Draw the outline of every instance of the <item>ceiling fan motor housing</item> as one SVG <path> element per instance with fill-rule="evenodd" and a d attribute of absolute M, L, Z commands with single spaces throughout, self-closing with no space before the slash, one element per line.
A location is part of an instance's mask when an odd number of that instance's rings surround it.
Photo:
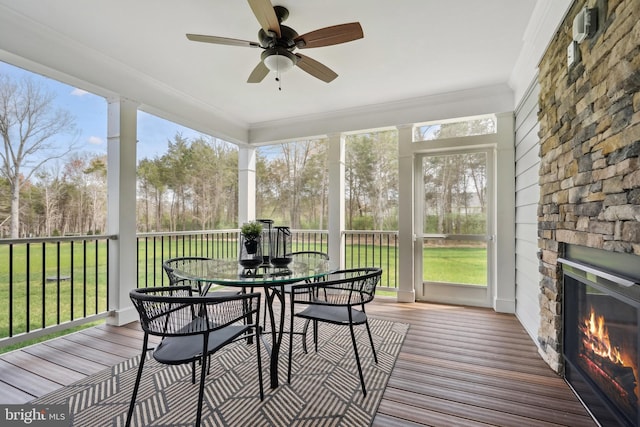
<path fill-rule="evenodd" d="M 294 40 L 299 34 L 293 29 L 287 26 L 281 25 L 280 28 L 281 33 L 281 37 L 279 38 L 274 34 L 270 34 L 266 32 L 261 28 L 258 33 L 258 38 L 262 47 L 265 48 L 272 48 L 278 46 L 284 47 L 288 49 L 291 49 L 296 47 Z"/>

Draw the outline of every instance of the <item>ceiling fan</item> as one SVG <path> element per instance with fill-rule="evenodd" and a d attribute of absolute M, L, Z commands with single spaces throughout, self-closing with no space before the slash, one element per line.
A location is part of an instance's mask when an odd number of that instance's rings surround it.
<path fill-rule="evenodd" d="M 333 81 L 338 75 L 328 67 L 305 55 L 295 52 L 296 49 L 303 49 L 335 45 L 363 38 L 363 33 L 360 23 L 356 22 L 337 25 L 323 28 L 300 35 L 294 29 L 280 24 L 289 16 L 289 12 L 284 6 L 272 6 L 270 0 L 247 0 L 261 27 L 258 33 L 259 43 L 250 41 L 215 36 L 192 34 L 186 34 L 187 38 L 192 41 L 263 49 L 261 60 L 248 77 L 247 83 L 259 83 L 272 71 L 277 73 L 276 78 L 279 82 L 279 74 L 290 70 L 293 66 L 297 66 L 311 75 L 327 83 Z"/>

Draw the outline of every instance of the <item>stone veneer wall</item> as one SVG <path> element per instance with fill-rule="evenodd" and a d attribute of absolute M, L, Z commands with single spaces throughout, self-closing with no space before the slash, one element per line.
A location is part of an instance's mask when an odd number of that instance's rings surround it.
<path fill-rule="evenodd" d="M 538 213 L 540 296 L 541 323 L 538 333 L 540 352 L 547 363 L 557 372 L 562 372 L 561 339 L 561 311 L 562 283 L 557 258 L 561 256 L 564 244 L 582 245 L 612 251 L 640 254 L 640 42 L 640 0 L 576 0 L 544 55 L 539 66 L 540 95 L 539 99 L 540 145 L 540 199 Z M 579 45 L 581 60 L 569 69 L 567 63 L 567 48 L 572 38 L 572 23 L 577 12 L 585 6 L 600 6 L 599 27 L 596 34 Z"/>

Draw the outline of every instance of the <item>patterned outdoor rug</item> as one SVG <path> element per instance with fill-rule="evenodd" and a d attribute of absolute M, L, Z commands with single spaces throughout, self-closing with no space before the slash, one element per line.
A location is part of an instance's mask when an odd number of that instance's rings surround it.
<path fill-rule="evenodd" d="M 279 372 L 280 387 L 274 390 L 269 387 L 268 357 L 263 345 L 263 366 L 265 393 L 264 401 L 260 402 L 255 347 L 238 342 L 217 353 L 212 360 L 211 372 L 206 378 L 202 420 L 202 426 L 260 426 L 369 426 L 373 420 L 409 325 L 369 318 L 378 357 L 378 365 L 374 361 L 364 326 L 355 327 L 368 396 L 363 399 L 348 328 L 324 324 L 319 327 L 319 353 L 314 352 L 310 327 L 308 342 L 308 354 L 302 353 L 299 335 L 294 335 L 294 350 L 291 385 L 286 382 L 288 335 L 284 337 L 280 355 Z M 35 404 L 59 404 L 68 402 L 72 425 L 79 427 L 124 426 L 138 365 L 139 356 L 31 402 Z M 151 358 L 145 364 L 132 424 L 138 426 L 191 426 L 195 421 L 198 386 L 191 383 L 191 365 L 171 366 L 161 365 Z"/>

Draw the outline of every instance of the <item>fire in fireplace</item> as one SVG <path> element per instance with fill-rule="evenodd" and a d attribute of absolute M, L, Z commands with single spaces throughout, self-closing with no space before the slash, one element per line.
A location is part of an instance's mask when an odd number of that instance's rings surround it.
<path fill-rule="evenodd" d="M 604 426 L 638 426 L 640 421 L 640 322 L 640 276 L 629 276 L 637 263 L 637 256 L 631 265 L 614 259 L 620 254 L 603 251 L 594 252 L 589 248 L 573 248 L 567 248 L 567 257 L 562 259 L 564 291 L 563 296 L 563 353 L 565 365 L 565 378 L 598 422 Z M 617 271 L 615 265 L 622 265 L 624 272 Z"/>
<path fill-rule="evenodd" d="M 596 314 L 596 310 L 592 306 L 589 315 L 583 320 L 583 324 L 579 326 L 580 336 L 577 363 L 589 377 L 609 396 L 613 398 L 628 417 L 632 417 L 638 406 L 638 383 L 637 348 L 634 348 L 636 343 L 628 342 L 624 325 L 614 325 L 612 329 L 620 329 L 611 340 L 604 316 Z"/>

